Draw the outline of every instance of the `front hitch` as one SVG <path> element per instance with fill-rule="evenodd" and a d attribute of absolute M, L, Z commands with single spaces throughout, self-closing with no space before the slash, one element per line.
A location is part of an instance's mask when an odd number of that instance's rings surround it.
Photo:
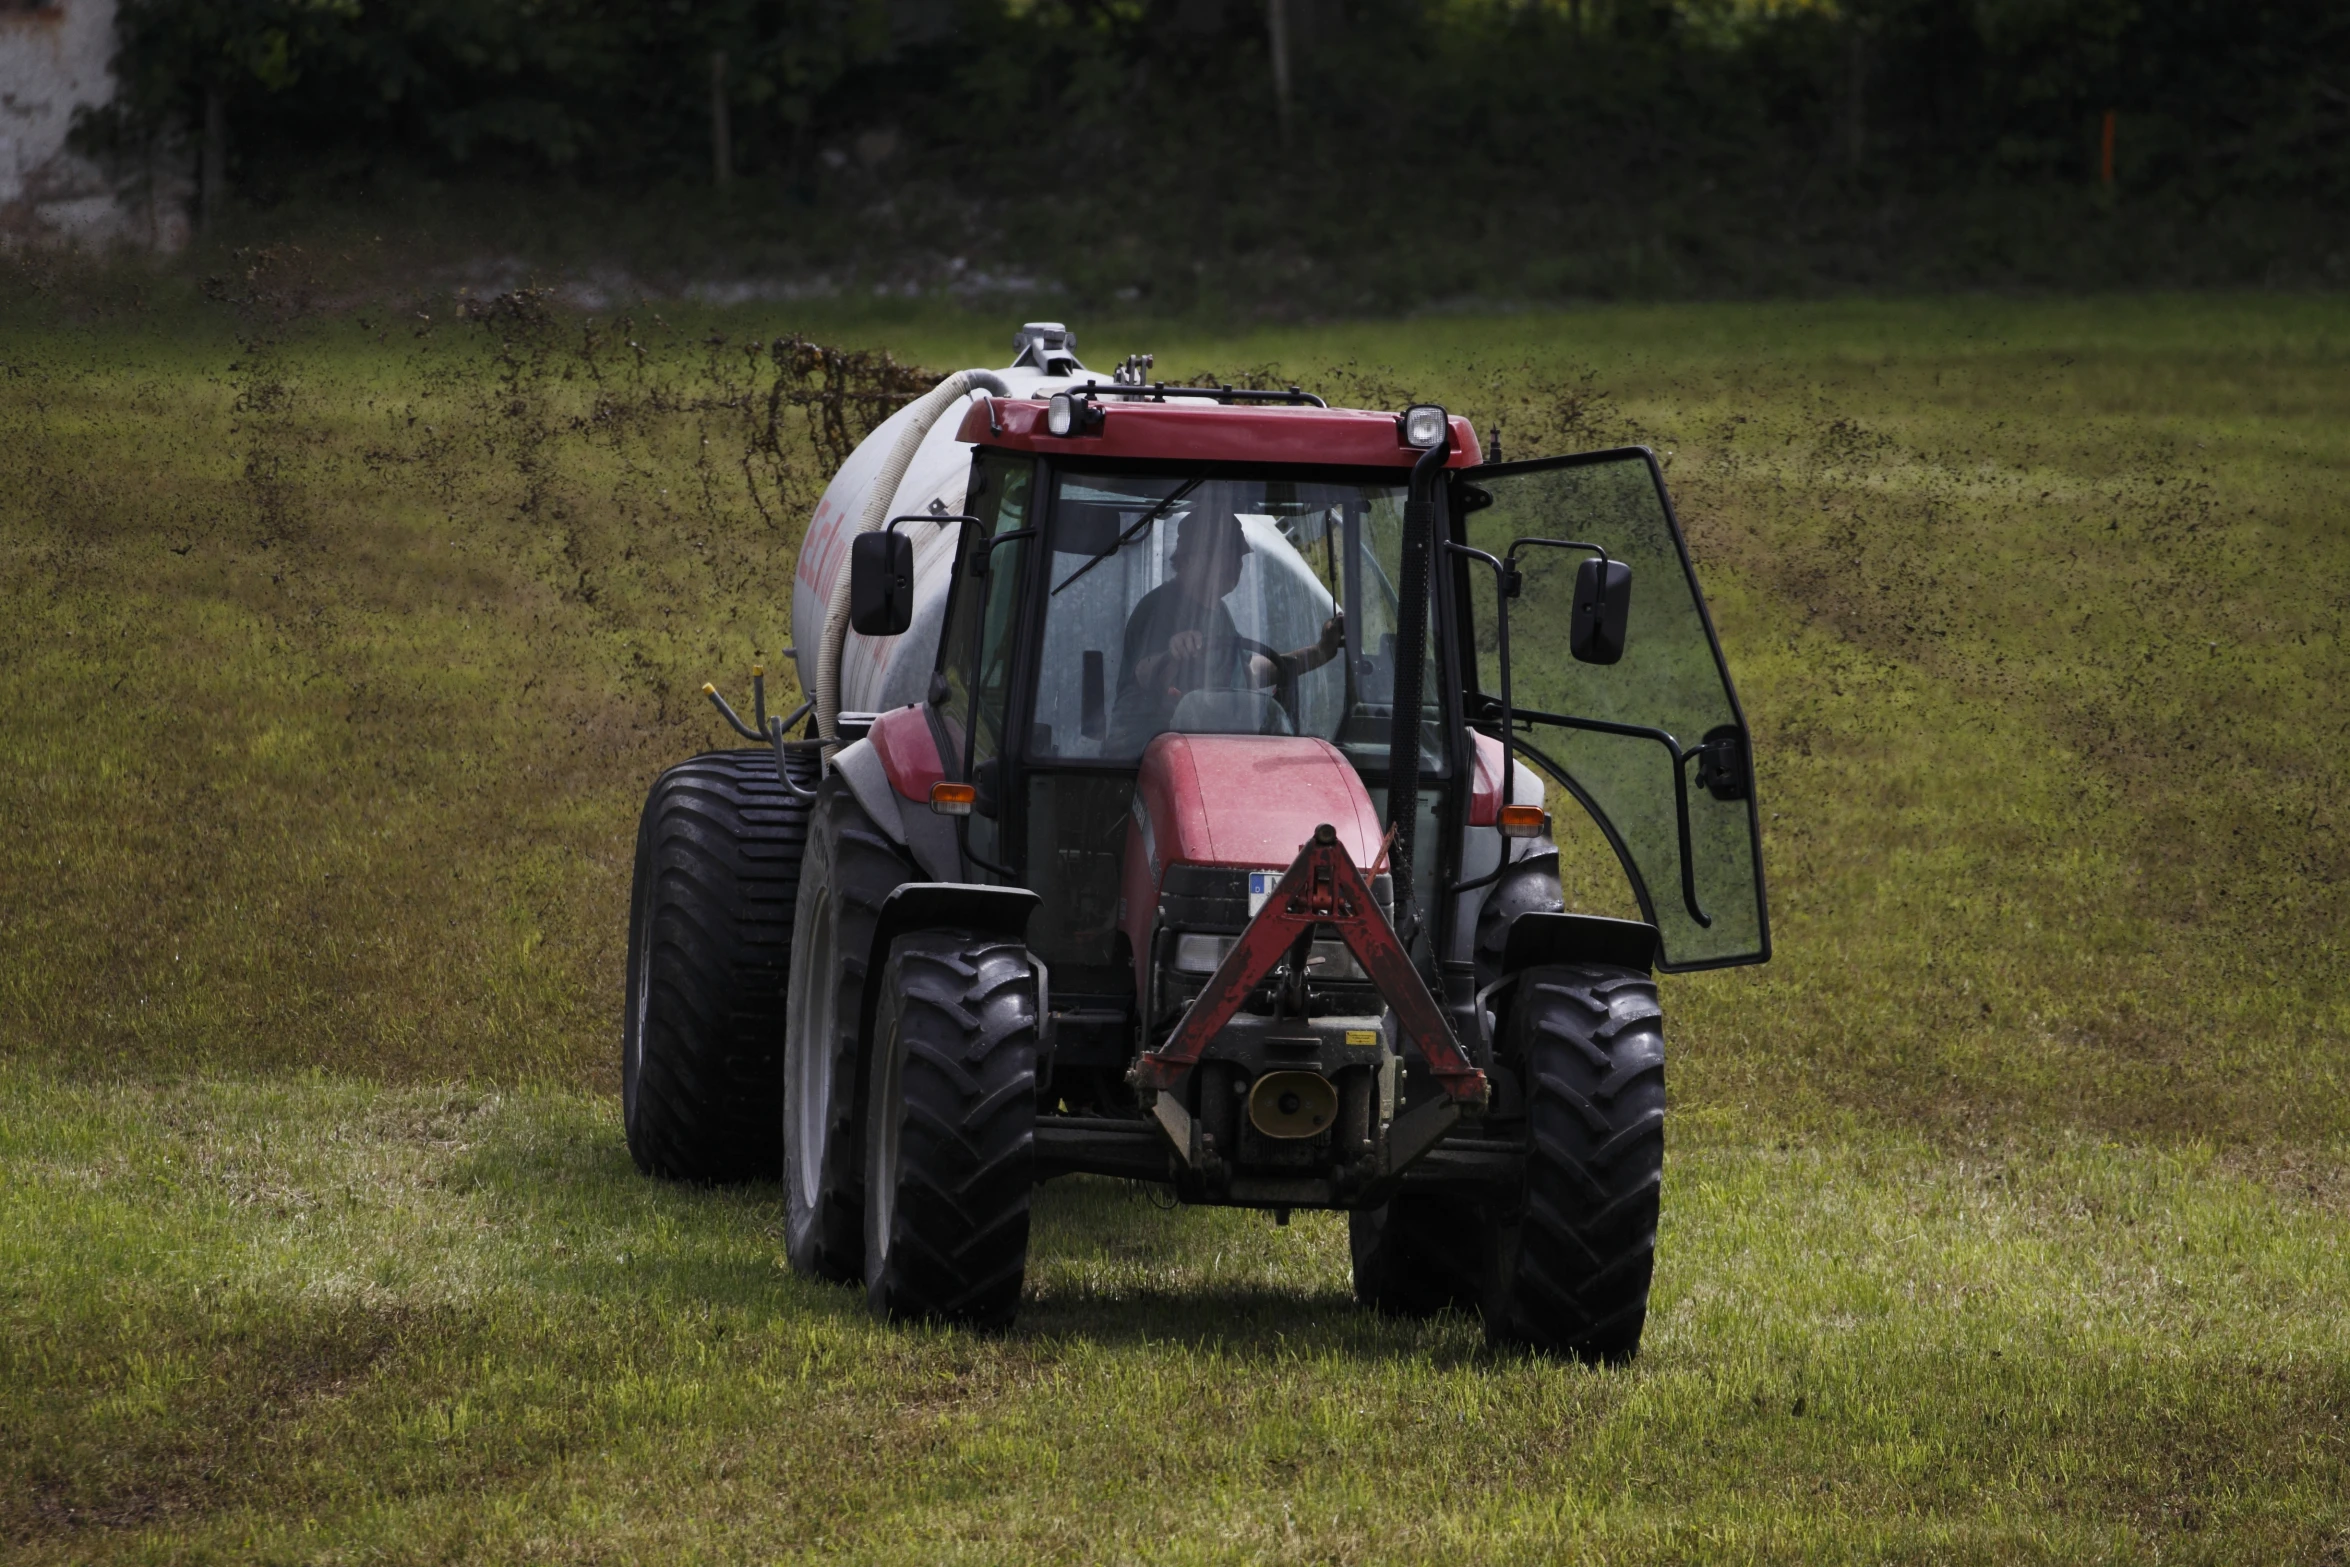
<path fill-rule="evenodd" d="M 1249 996 L 1287 956 L 1311 941 L 1316 926 L 1332 926 L 1391 1008 L 1402 1032 L 1416 1045 L 1443 1094 L 1446 1125 L 1462 1109 L 1483 1108 L 1489 1097 L 1487 1077 L 1462 1052 L 1441 1010 L 1330 823 L 1320 824 L 1254 917 L 1241 932 L 1165 1046 L 1142 1054 L 1128 1077 L 1137 1089 L 1172 1091 Z"/>

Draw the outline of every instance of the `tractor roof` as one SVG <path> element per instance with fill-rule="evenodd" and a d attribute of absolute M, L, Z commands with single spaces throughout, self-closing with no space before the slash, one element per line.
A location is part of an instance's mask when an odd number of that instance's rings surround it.
<path fill-rule="evenodd" d="M 1104 386 L 1099 427 L 1081 434 L 1054 436 L 1047 430 L 1045 398 L 987 398 L 970 406 L 956 435 L 961 441 L 989 447 L 1077 458 L 1319 465 L 1408 469 L 1422 454 L 1403 441 L 1395 413 L 1302 406 L 1227 405 L 1210 401 L 1161 402 L 1119 397 Z M 1466 417 L 1451 417 L 1455 445 L 1446 467 L 1473 467 L 1482 460 L 1476 434 Z"/>

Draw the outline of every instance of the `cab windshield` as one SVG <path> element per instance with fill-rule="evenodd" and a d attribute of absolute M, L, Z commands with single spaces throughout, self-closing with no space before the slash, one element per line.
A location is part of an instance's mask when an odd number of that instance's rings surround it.
<path fill-rule="evenodd" d="M 1030 740 L 1034 759 L 1133 763 L 1158 733 L 1304 735 L 1334 741 L 1359 765 L 1384 770 L 1391 733 L 1395 654 L 1395 589 L 1405 494 L 1403 487 L 1254 477 L 1063 473 L 1052 506 L 1044 643 Z M 1442 770 L 1433 664 L 1424 682 L 1423 768 Z"/>

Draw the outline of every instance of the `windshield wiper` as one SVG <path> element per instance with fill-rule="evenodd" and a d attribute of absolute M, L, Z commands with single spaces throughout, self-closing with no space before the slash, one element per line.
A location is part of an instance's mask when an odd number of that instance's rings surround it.
<path fill-rule="evenodd" d="M 1198 487 L 1205 480 L 1203 475 L 1184 483 L 1158 503 L 1135 524 L 1123 533 L 1102 551 L 1091 557 L 1051 590 L 1051 596 L 1056 596 L 1100 563 L 1130 543 L 1171 507 Z"/>

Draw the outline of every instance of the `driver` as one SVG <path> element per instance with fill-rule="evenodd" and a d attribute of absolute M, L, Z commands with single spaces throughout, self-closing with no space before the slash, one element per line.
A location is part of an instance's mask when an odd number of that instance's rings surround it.
<path fill-rule="evenodd" d="M 1239 517 L 1228 511 L 1195 511 L 1180 523 L 1168 580 L 1145 595 L 1132 610 L 1124 634 L 1116 708 L 1119 729 L 1144 739 L 1169 727 L 1176 705 L 1187 692 L 1208 689 L 1259 689 L 1317 668 L 1333 659 L 1343 647 L 1343 611 L 1328 618 L 1317 642 L 1292 652 L 1270 656 L 1242 638 L 1223 599 L 1237 587 L 1249 549 Z"/>

